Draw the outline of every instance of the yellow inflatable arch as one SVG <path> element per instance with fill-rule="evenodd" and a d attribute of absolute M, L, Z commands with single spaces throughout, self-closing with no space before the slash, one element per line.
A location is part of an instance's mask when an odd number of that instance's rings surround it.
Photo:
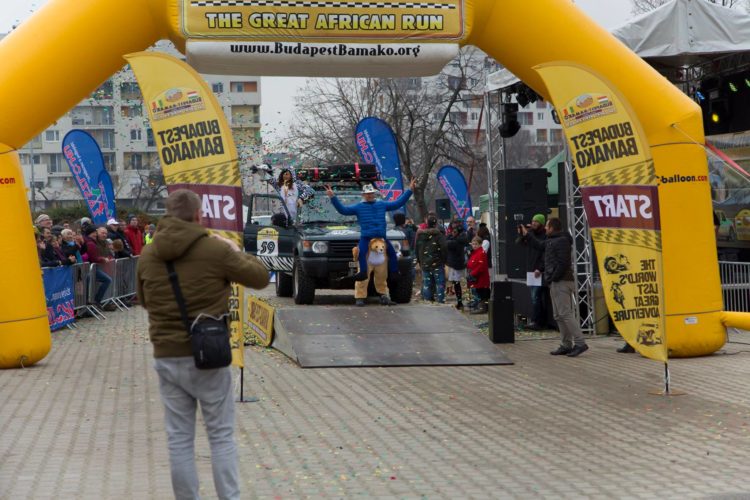
<path fill-rule="evenodd" d="M 26 193 L 17 151 L 124 65 L 123 55 L 147 48 L 160 39 L 171 39 L 181 51 L 190 40 L 211 37 L 203 30 L 220 29 L 220 37 L 228 41 L 259 40 L 248 35 L 248 29 L 272 28 L 287 40 L 300 35 L 330 44 L 326 50 L 335 51 L 338 29 L 381 30 L 363 40 L 377 43 L 440 42 L 477 46 L 503 64 L 544 97 L 550 96 L 534 67 L 556 61 L 572 61 L 597 73 L 613 84 L 627 98 L 641 122 L 654 159 L 657 175 L 707 175 L 700 108 L 567 0 L 436 0 L 417 3 L 435 15 L 422 15 L 407 10 L 414 5 L 389 2 L 398 15 L 368 15 L 374 3 L 342 2 L 355 10 L 355 15 L 324 15 L 326 2 L 305 2 L 309 14 L 294 0 L 282 2 L 296 8 L 296 15 L 278 14 L 276 7 L 263 7 L 264 14 L 247 15 L 259 1 L 229 2 L 222 0 L 131 0 L 122 3 L 109 0 L 52 0 L 0 43 L 0 192 L 0 208 L 7 237 L 0 239 L 0 359 L 1 368 L 27 366 L 41 360 L 50 350 L 51 342 Z M 676 184 L 660 191 L 665 305 L 669 348 L 673 357 L 711 354 L 725 343 L 725 325 L 750 327 L 750 321 L 742 314 L 723 312 L 708 183 Z M 398 24 L 399 34 L 382 35 L 390 25 Z M 227 5 L 245 5 L 236 13 L 228 13 Z M 434 37 L 414 35 L 435 29 Z M 320 39 L 321 29 L 332 35 Z M 319 67 L 310 74 L 321 74 Z"/>

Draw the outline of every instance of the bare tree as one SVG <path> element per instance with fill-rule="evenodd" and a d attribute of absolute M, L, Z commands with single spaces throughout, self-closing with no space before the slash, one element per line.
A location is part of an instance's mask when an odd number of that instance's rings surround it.
<path fill-rule="evenodd" d="M 632 12 L 636 15 L 648 12 L 657 8 L 673 0 L 631 0 L 633 7 Z M 730 8 L 741 7 L 747 7 L 748 3 L 747 0 L 704 0 L 706 1 L 726 7 Z"/>
<path fill-rule="evenodd" d="M 140 182 L 132 186 L 130 195 L 133 199 L 133 205 L 142 209 L 143 211 L 148 212 L 156 201 L 164 197 L 167 189 L 163 173 L 159 168 L 147 170 L 136 170 Z"/>
<path fill-rule="evenodd" d="M 376 116 L 386 121 L 393 128 L 401 158 L 401 169 L 407 179 L 416 178 L 415 198 L 421 217 L 427 213 L 427 201 L 435 183 L 432 173 L 436 167 L 450 162 L 462 168 L 483 163 L 484 143 L 474 140 L 466 133 L 467 103 L 477 102 L 484 82 L 484 61 L 486 56 L 477 49 L 467 47 L 439 76 L 427 79 L 413 78 L 391 79 L 316 79 L 310 81 L 297 100 L 298 120 L 292 127 L 284 145 L 301 156 L 304 161 L 312 164 L 350 162 L 358 157 L 354 138 L 357 122 L 368 116 Z"/>

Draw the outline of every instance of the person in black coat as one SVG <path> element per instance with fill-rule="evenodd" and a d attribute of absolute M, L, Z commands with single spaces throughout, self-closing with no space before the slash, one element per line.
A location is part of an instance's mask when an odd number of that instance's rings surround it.
<path fill-rule="evenodd" d="M 113 242 L 118 240 L 122 242 L 123 248 L 120 253 L 123 259 L 132 255 L 132 250 L 126 237 L 124 231 L 121 227 L 120 223 L 115 219 L 112 218 L 107 221 L 107 238 Z"/>
<path fill-rule="evenodd" d="M 541 285 L 528 285 L 530 293 L 532 308 L 531 323 L 527 327 L 532 330 L 539 330 L 544 329 L 547 325 L 547 303 L 546 296 L 549 296 L 549 290 L 546 282 L 543 279 Z M 527 251 L 526 258 L 527 267 L 526 268 L 527 273 L 533 273 L 534 278 L 541 278 L 544 271 L 544 254 L 542 250 L 528 244 L 528 235 L 523 235 L 519 225 L 519 234 L 515 242 L 517 244 L 524 245 Z M 527 228 L 534 236 L 538 240 L 542 242 L 546 240 L 545 227 L 546 217 L 542 214 L 537 214 L 533 216 L 531 224 Z"/>
<path fill-rule="evenodd" d="M 41 267 L 55 267 L 63 265 L 63 259 L 55 250 L 52 243 L 52 239 L 53 237 L 50 228 L 40 226 L 38 229 L 40 236 L 37 242 L 40 263 Z"/>
<path fill-rule="evenodd" d="M 572 252 L 573 238 L 567 231 L 563 231 L 560 219 L 551 217 L 546 223 L 546 241 L 539 241 L 524 225 L 520 228 L 523 235 L 528 237 L 528 242 L 530 246 L 544 251 L 544 280 L 549 283 L 553 306 L 554 316 L 559 328 L 561 336 L 561 344 L 558 349 L 549 353 L 553 355 L 566 355 L 570 357 L 575 357 L 585 352 L 588 348 L 576 317 L 575 311 L 576 303 L 574 299 L 575 289 L 572 262 Z"/>
<path fill-rule="evenodd" d="M 448 268 L 446 279 L 452 286 L 457 299 L 456 308 L 462 310 L 463 306 L 461 281 L 464 277 L 466 266 L 466 249 L 468 245 L 468 237 L 461 220 L 457 220 L 452 222 L 446 237 L 447 252 L 446 263 Z"/>

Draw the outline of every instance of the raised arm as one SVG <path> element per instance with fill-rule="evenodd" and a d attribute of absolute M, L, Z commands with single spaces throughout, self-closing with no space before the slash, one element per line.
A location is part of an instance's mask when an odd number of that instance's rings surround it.
<path fill-rule="evenodd" d="M 410 182 L 409 188 L 397 199 L 393 201 L 389 202 L 384 202 L 386 205 L 386 210 L 390 211 L 398 209 L 402 207 L 407 203 L 411 196 L 413 192 L 416 182 L 413 178 Z"/>
<path fill-rule="evenodd" d="M 326 186 L 326 193 L 331 199 L 332 204 L 337 211 L 343 215 L 358 215 L 358 211 L 357 209 L 359 205 L 358 203 L 353 205 L 343 205 L 333 192 L 330 186 Z"/>

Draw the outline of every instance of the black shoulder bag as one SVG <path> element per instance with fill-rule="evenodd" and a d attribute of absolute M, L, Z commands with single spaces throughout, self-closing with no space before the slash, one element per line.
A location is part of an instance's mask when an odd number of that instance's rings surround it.
<path fill-rule="evenodd" d="M 178 304 L 183 322 L 190 338 L 195 364 L 198 369 L 214 369 L 229 366 L 232 360 L 229 329 L 226 319 L 217 319 L 201 313 L 191 324 L 188 317 L 186 303 L 182 294 L 178 278 L 173 261 L 167 261 L 166 264 L 170 281 Z"/>

